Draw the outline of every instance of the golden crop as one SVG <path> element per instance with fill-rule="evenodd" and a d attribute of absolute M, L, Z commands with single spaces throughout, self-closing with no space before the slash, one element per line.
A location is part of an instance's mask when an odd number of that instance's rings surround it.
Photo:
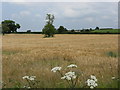
<path fill-rule="evenodd" d="M 87 77 L 92 74 L 96 75 L 97 78 L 103 82 L 108 82 L 110 81 L 112 76 L 116 76 L 117 78 L 117 73 L 118 57 L 112 57 L 107 54 L 107 53 L 112 52 L 117 53 L 118 49 L 118 35 L 86 35 L 88 34 L 83 35 L 79 34 L 80 35 L 67 35 L 69 34 L 63 35 L 55 35 L 55 37 L 51 38 L 43 38 L 43 35 L 37 34 L 10 34 L 2 37 L 2 55 L 3 75 L 3 80 L 8 86 L 6 87 L 12 87 L 14 82 L 16 81 L 23 82 L 22 77 L 26 75 L 35 75 L 40 81 L 40 87 L 56 87 L 60 84 L 55 82 L 62 82 L 58 77 L 51 72 L 51 68 L 55 67 L 56 66 L 60 66 L 64 67 L 72 63 L 76 64 L 78 66 L 78 70 L 77 72 L 84 76 L 85 76 L 85 78 L 80 78 L 81 82 L 83 80 L 82 79 L 86 80 L 86 76 Z"/>

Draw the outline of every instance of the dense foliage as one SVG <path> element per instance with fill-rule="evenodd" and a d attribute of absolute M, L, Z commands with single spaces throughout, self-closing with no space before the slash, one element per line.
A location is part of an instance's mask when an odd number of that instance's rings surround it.
<path fill-rule="evenodd" d="M 5 20 L 1 22 L 2 27 L 2 31 L 3 35 L 6 33 L 17 32 L 17 29 L 21 28 L 20 27 L 20 25 L 16 23 L 14 22 L 16 21 L 9 20 Z"/>
<path fill-rule="evenodd" d="M 63 33 L 67 33 L 69 31 L 67 29 L 62 26 L 61 26 L 57 29 L 57 33 L 62 34 Z"/>
<path fill-rule="evenodd" d="M 53 37 L 55 33 L 56 29 L 55 28 L 52 24 L 46 24 L 43 29 L 42 32 L 43 30 L 43 34 L 45 34 L 45 37 Z"/>

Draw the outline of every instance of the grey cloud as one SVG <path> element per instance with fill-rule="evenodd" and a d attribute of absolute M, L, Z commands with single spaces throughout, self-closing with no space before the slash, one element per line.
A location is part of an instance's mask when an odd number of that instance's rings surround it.
<path fill-rule="evenodd" d="M 12 6 L 16 6 L 16 10 L 17 9 L 20 7 L 24 7 L 24 10 L 18 12 L 24 12 L 24 13 L 20 14 L 24 16 L 20 18 L 18 17 L 17 17 L 16 13 L 11 13 L 11 16 L 15 18 L 14 19 L 22 23 L 22 29 L 28 29 L 28 27 L 34 30 L 41 30 L 45 24 L 45 18 L 47 13 L 51 13 L 55 15 L 55 19 L 56 18 L 54 23 L 55 27 L 59 27 L 61 25 L 65 26 L 66 28 L 73 29 L 88 28 L 97 26 L 104 27 L 112 27 L 116 28 L 117 27 L 118 11 L 117 13 L 118 6 L 117 8 L 117 3 L 111 3 L 109 2 L 105 3 L 91 2 L 93 3 L 85 2 L 86 3 L 81 2 L 73 3 L 69 2 L 65 3 L 45 3 L 41 2 L 43 3 L 30 3 L 22 4 L 8 3 Z M 28 15 L 26 19 L 26 15 Z M 29 25 L 25 24 L 28 23 Z"/>

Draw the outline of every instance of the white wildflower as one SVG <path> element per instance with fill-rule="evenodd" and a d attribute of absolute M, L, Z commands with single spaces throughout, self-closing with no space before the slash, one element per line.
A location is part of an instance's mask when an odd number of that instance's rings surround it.
<path fill-rule="evenodd" d="M 66 74 L 62 77 L 61 78 L 61 79 L 72 80 L 70 79 L 75 79 L 77 76 L 76 77 L 75 72 L 69 72 L 65 73 Z"/>
<path fill-rule="evenodd" d="M 35 80 L 36 76 L 25 76 L 21 78 L 26 79 L 33 81 L 31 80 Z"/>
<path fill-rule="evenodd" d="M 92 89 L 95 87 L 91 86 L 89 87 Z"/>
<path fill-rule="evenodd" d="M 89 86 L 92 90 L 93 88 L 98 86 L 96 77 L 92 75 L 91 74 L 91 78 L 86 81 L 88 87 Z"/>
<path fill-rule="evenodd" d="M 73 79 L 76 79 L 77 76 L 76 77 L 74 74 Z"/>
<path fill-rule="evenodd" d="M 72 71 L 65 73 L 66 77 L 67 75 L 70 76 L 75 75 L 75 72 L 70 72 Z"/>
<path fill-rule="evenodd" d="M 30 80 L 32 81 L 35 80 L 36 76 L 30 76 L 29 79 Z"/>
<path fill-rule="evenodd" d="M 96 83 L 95 82 L 94 87 L 97 87 L 99 85 Z"/>
<path fill-rule="evenodd" d="M 95 80 L 97 83 L 97 80 L 95 76 L 91 75 L 91 79 Z"/>
<path fill-rule="evenodd" d="M 21 77 L 24 79 L 29 79 L 29 76 L 23 76 L 25 77 Z"/>
<path fill-rule="evenodd" d="M 32 87 L 27 86 L 23 86 L 23 88 L 27 88 L 30 89 Z"/>
<path fill-rule="evenodd" d="M 64 76 L 62 77 L 61 78 L 61 79 L 65 79 L 67 77 Z"/>
<path fill-rule="evenodd" d="M 55 67 L 51 69 L 52 72 L 56 72 L 61 70 L 61 67 Z"/>
<path fill-rule="evenodd" d="M 116 77 L 112 77 L 112 80 L 116 79 L 114 78 Z"/>
<path fill-rule="evenodd" d="M 70 81 L 72 78 L 73 77 L 67 76 L 66 75 L 66 79 Z"/>
<path fill-rule="evenodd" d="M 26 88 L 28 86 L 23 86 L 23 88 Z"/>
<path fill-rule="evenodd" d="M 66 66 L 70 68 L 71 68 L 75 67 L 76 69 L 77 65 L 73 64 L 70 65 Z"/>
<path fill-rule="evenodd" d="M 86 82 L 88 86 L 90 86 L 90 82 L 89 84 L 90 80 L 89 78 Z"/>
<path fill-rule="evenodd" d="M 27 87 L 29 89 L 32 87 Z"/>

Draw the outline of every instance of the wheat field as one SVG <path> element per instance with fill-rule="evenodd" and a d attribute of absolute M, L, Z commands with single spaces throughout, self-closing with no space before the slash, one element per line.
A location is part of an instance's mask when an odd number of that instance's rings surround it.
<path fill-rule="evenodd" d="M 118 49 L 118 35 L 100 35 L 84 34 L 86 35 L 81 34 L 77 35 L 71 34 L 72 35 L 64 34 L 59 34 L 52 38 L 43 38 L 43 35 L 37 34 L 9 34 L 2 37 L 2 55 L 3 77 L 3 81 L 5 84 L 5 88 L 13 88 L 19 86 L 19 83 L 22 87 L 25 83 L 22 78 L 23 76 L 28 75 L 33 75 L 37 77 L 36 79 L 40 80 L 39 85 L 40 88 L 62 88 L 60 87 L 66 88 L 67 84 L 59 78 L 59 75 L 55 75 L 55 74 L 51 72 L 51 68 L 55 67 L 56 66 L 60 66 L 64 67 L 72 63 L 76 64 L 78 67 L 77 72 L 79 73 L 80 72 L 81 73 L 79 81 L 80 83 L 77 85 L 78 89 L 82 85 L 89 75 L 94 74 L 98 79 L 99 86 L 98 87 L 102 88 L 113 87 L 117 87 L 117 86 L 113 84 L 111 77 L 118 77 L 118 72 L 117 74 L 118 68 L 118 57 L 111 56 L 110 52 L 116 53 L 117 55 Z"/>

